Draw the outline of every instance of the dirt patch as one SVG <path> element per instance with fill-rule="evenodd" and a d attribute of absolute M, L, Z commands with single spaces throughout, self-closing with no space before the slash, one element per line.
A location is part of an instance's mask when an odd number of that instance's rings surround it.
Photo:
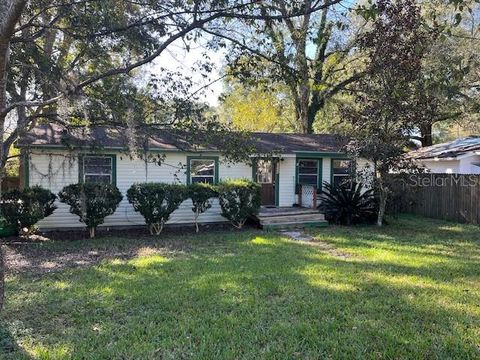
<path fill-rule="evenodd" d="M 314 238 L 311 236 L 301 231 L 283 231 L 282 234 L 287 236 L 296 241 L 304 243 L 308 245 L 317 247 L 328 254 L 337 257 L 345 259 L 353 257 L 348 253 L 344 252 L 325 242 Z"/>
<path fill-rule="evenodd" d="M 89 266 L 96 264 L 104 260 L 113 258 L 128 259 L 138 255 L 138 248 L 135 246 L 128 246 L 121 249 L 115 248 L 110 249 L 88 250 L 77 248 L 70 250 L 60 250 L 35 246 L 30 243 L 16 243 L 4 245 L 3 250 L 5 255 L 5 259 L 7 274 L 13 274 L 30 273 L 33 275 L 37 275 L 59 271 L 70 268 Z"/>
<path fill-rule="evenodd" d="M 184 228 L 166 228 L 160 237 L 151 236 L 143 229 L 100 231 L 97 239 L 91 240 L 87 238 L 87 233 L 83 231 L 61 232 L 50 232 L 23 238 L 13 237 L 4 240 L 2 248 L 4 252 L 7 274 L 20 274 L 39 275 L 56 272 L 71 268 L 91 266 L 110 259 L 118 259 L 127 260 L 139 256 L 146 256 L 161 253 L 165 255 L 182 252 L 188 252 L 194 247 L 206 245 L 195 241 L 194 229 Z M 208 229 L 204 227 L 199 234 L 204 238 L 206 233 L 238 231 L 227 225 L 210 225 Z M 187 241 L 184 235 L 188 235 L 193 241 Z M 252 230 L 251 227 L 244 230 Z"/>

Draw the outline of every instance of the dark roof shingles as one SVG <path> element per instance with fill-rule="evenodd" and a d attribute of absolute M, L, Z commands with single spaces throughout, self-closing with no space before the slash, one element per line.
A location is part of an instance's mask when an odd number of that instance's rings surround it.
<path fill-rule="evenodd" d="M 141 144 L 149 149 L 164 150 L 189 150 L 193 151 L 198 150 L 180 136 L 166 130 L 157 131 L 153 134 L 131 136 L 126 128 L 100 127 L 88 128 L 84 127 L 72 128 L 67 129 L 57 125 L 49 124 L 37 126 L 21 137 L 16 144 L 20 147 L 46 147 L 50 146 L 63 147 L 96 147 L 109 149 L 116 148 L 127 148 L 131 146 L 132 139 L 136 139 L 137 146 Z M 258 151 L 267 153 L 273 151 L 281 153 L 310 152 L 336 152 L 341 153 L 347 142 L 347 138 L 336 135 L 326 134 L 302 134 L 280 133 L 252 133 L 252 139 Z M 215 146 L 207 146 L 201 150 L 216 150 Z"/>
<path fill-rule="evenodd" d="M 450 142 L 438 144 L 431 146 L 418 149 L 409 153 L 408 157 L 419 160 L 422 159 L 443 158 L 447 158 L 459 156 L 473 151 L 480 151 L 480 136 L 469 136 L 471 137 L 461 138 Z"/>

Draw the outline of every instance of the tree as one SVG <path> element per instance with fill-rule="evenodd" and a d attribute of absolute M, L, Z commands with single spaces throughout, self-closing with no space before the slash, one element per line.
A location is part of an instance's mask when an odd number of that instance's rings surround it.
<path fill-rule="evenodd" d="M 257 84 L 283 84 L 288 88 L 298 128 L 302 133 L 312 133 L 316 116 L 334 96 L 342 92 L 351 84 L 362 76 L 361 66 L 358 57 L 351 55 L 355 27 L 348 27 L 351 23 L 346 10 L 339 12 L 339 8 L 348 9 L 353 3 L 341 0 L 331 1 L 327 0 L 298 2 L 279 0 L 262 2 L 261 12 L 266 13 L 273 9 L 286 16 L 291 12 L 303 8 L 304 16 L 259 22 L 247 21 L 241 38 L 235 35 L 239 29 L 234 29 L 230 32 L 213 31 L 209 33 L 229 40 L 232 45 L 232 51 L 227 55 L 232 75 L 240 79 Z M 321 10 L 315 12 L 311 10 L 318 8 L 320 3 Z M 248 39 L 243 38 L 247 32 Z"/>
<path fill-rule="evenodd" d="M 437 35 L 433 40 L 422 62 L 421 72 L 413 88 L 417 102 L 417 126 L 412 138 L 421 142 L 422 146 L 429 146 L 433 144 L 435 130 L 442 123 L 450 124 L 456 122 L 468 127 L 468 123 L 479 122 L 478 111 L 480 107 L 480 75 L 477 70 L 480 65 L 480 40 L 477 36 L 476 27 L 469 32 L 460 24 L 457 28 L 445 30 L 438 26 L 432 28 Z"/>
<path fill-rule="evenodd" d="M 374 185 L 379 203 L 377 225 L 382 226 L 384 218 L 387 200 L 390 190 L 387 178 L 392 171 L 398 171 L 410 165 L 403 157 L 404 151 L 409 141 L 409 135 L 414 127 L 416 118 L 416 101 L 412 91 L 413 84 L 420 77 L 421 65 L 430 35 L 422 29 L 420 11 L 414 0 L 381 0 L 376 3 L 378 13 L 372 24 L 372 28 L 359 39 L 358 46 L 365 53 L 367 60 L 367 76 L 359 81 L 355 90 L 355 104 L 344 110 L 344 115 L 353 125 L 352 141 L 348 149 L 356 156 L 365 158 L 373 164 Z"/>
<path fill-rule="evenodd" d="M 289 90 L 279 84 L 270 88 L 259 86 L 250 86 L 232 79 L 228 84 L 227 90 L 219 107 L 219 115 L 221 120 L 227 123 L 231 123 L 234 127 L 248 131 L 279 132 L 296 132 L 298 128 L 289 96 Z"/>

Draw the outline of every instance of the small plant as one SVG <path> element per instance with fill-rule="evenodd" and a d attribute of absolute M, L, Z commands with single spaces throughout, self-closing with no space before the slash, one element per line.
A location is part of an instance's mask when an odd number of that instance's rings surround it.
<path fill-rule="evenodd" d="M 42 219 L 52 214 L 56 208 L 54 204 L 56 197 L 52 192 L 39 186 L 34 186 L 25 188 L 21 190 L 14 190 L 7 192 L 2 196 L 1 209 L 2 214 L 7 224 L 16 229 L 17 232 L 24 232 L 28 233 L 32 232 L 35 224 Z"/>
<path fill-rule="evenodd" d="M 340 185 L 334 185 L 324 182 L 324 189 L 320 198 L 321 202 L 319 209 L 324 212 L 326 219 L 334 223 L 348 225 L 362 223 L 369 223 L 375 221 L 377 211 L 374 197 L 374 193 L 372 189 L 364 189 L 363 183 L 357 183 L 353 182 L 348 184 Z"/>
<path fill-rule="evenodd" d="M 222 215 L 229 220 L 236 228 L 241 229 L 249 217 L 258 214 L 261 203 L 261 188 L 259 184 L 243 179 L 245 180 L 236 180 L 223 182 L 218 186 L 219 200 L 222 211 Z"/>
<path fill-rule="evenodd" d="M 159 183 L 141 183 L 139 184 L 134 184 L 127 190 L 127 199 L 132 205 L 135 211 L 138 211 L 144 218 L 149 230 L 152 235 L 159 235 L 170 216 L 188 196 L 187 190 L 186 186 L 182 185 Z"/>
<path fill-rule="evenodd" d="M 198 219 L 199 216 L 206 211 L 212 207 L 211 199 L 217 196 L 217 192 L 214 186 L 204 183 L 194 183 L 188 186 L 188 191 L 189 197 L 192 201 L 192 210 L 194 213 L 194 218 L 196 230 L 197 234 L 199 232 Z"/>
<path fill-rule="evenodd" d="M 65 203 L 70 206 L 70 212 L 80 217 L 79 221 L 85 224 L 89 232 L 90 238 L 95 238 L 96 227 L 104 222 L 105 217 L 113 214 L 117 208 L 123 197 L 121 193 L 117 187 L 111 184 L 89 183 L 80 183 L 66 186 L 62 190 L 58 195 L 61 202 Z"/>

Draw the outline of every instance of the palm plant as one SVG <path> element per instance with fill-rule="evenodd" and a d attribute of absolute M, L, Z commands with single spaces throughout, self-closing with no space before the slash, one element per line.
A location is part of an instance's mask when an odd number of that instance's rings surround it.
<path fill-rule="evenodd" d="M 332 184 L 324 182 L 323 189 L 320 197 L 321 203 L 318 208 L 324 212 L 326 219 L 336 224 L 340 224 L 349 225 L 361 223 L 367 223 L 375 220 L 376 212 L 376 204 L 373 189 L 366 189 L 362 183 L 351 182 L 344 184 Z"/>

